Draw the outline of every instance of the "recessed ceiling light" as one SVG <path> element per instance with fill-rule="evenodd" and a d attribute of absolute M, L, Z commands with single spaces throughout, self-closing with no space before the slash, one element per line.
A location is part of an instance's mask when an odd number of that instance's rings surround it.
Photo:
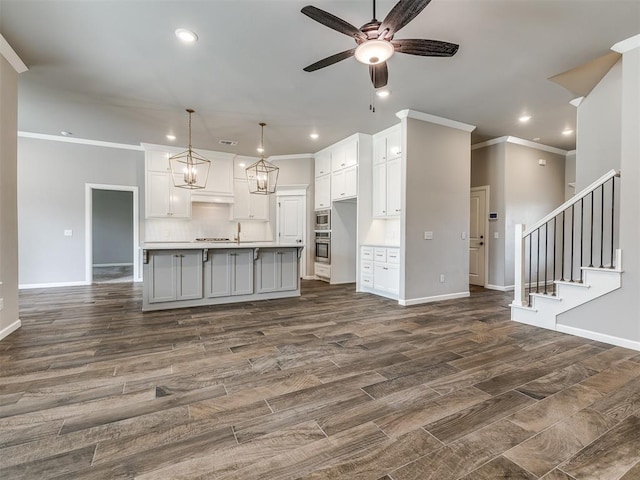
<path fill-rule="evenodd" d="M 166 137 L 167 139 L 171 141 L 175 141 L 176 140 L 176 136 L 171 134 L 167 134 Z"/>
<path fill-rule="evenodd" d="M 562 131 L 562 134 L 566 136 L 571 135 L 574 131 L 571 129 L 567 128 Z"/>
<path fill-rule="evenodd" d="M 64 136 L 71 136 L 72 134 L 71 132 L 67 131 L 61 131 L 60 134 Z"/>
<path fill-rule="evenodd" d="M 257 150 L 259 153 L 264 153 L 264 148 L 260 147 L 258 147 Z"/>
<path fill-rule="evenodd" d="M 316 140 L 319 138 L 319 134 L 317 133 L 311 133 L 309 136 L 311 139 Z"/>
<path fill-rule="evenodd" d="M 524 123 L 528 122 L 531 118 L 531 116 L 529 115 L 523 115 L 519 117 L 519 121 L 522 123 Z"/>
<path fill-rule="evenodd" d="M 390 90 L 383 88 L 381 89 L 377 89 L 376 91 L 376 95 L 381 98 L 385 98 L 389 96 L 391 94 Z"/>
<path fill-rule="evenodd" d="M 188 43 L 192 43 L 198 40 L 198 36 L 193 32 L 187 29 L 182 28 L 178 28 L 180 29 L 175 30 L 175 34 L 178 38 L 184 42 Z"/>
<path fill-rule="evenodd" d="M 533 141 L 538 141 L 542 139 L 539 137 L 535 137 L 534 139 L 533 137 Z"/>

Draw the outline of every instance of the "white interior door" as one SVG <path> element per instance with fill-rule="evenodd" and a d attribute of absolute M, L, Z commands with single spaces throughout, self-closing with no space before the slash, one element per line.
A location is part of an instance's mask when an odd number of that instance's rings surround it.
<path fill-rule="evenodd" d="M 486 259 L 485 255 L 486 243 L 486 221 L 487 217 L 486 208 L 486 189 L 481 187 L 472 189 L 470 195 L 470 218 L 469 241 L 469 283 L 472 285 L 485 286 Z"/>
<path fill-rule="evenodd" d="M 277 199 L 278 210 L 277 233 L 278 243 L 284 245 L 299 245 L 305 243 L 306 222 L 305 224 L 306 197 L 303 195 L 279 195 Z M 301 256 L 301 275 L 305 276 L 306 268 L 306 253 Z M 305 246 L 310 249 L 310 244 Z"/>

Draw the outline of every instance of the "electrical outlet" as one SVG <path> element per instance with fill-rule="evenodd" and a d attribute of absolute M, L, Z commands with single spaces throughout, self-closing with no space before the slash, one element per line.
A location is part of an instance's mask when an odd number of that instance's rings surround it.
<path fill-rule="evenodd" d="M 64 232 L 64 236 L 72 236 L 73 234 L 73 230 L 69 229 L 65 229 Z"/>
<path fill-rule="evenodd" d="M 464 240 L 468 237 L 466 237 L 466 232 L 462 232 L 461 235 L 461 239 Z"/>
<path fill-rule="evenodd" d="M 440 283 L 444 283 L 445 281 L 445 276 L 446 275 L 442 274 L 440 276 Z"/>
<path fill-rule="evenodd" d="M 494 239 L 499 239 L 499 232 L 495 231 L 497 232 L 494 232 Z"/>
<path fill-rule="evenodd" d="M 4 302 L 3 298 L 0 298 L 0 310 L 1 312 L 4 308 Z"/>

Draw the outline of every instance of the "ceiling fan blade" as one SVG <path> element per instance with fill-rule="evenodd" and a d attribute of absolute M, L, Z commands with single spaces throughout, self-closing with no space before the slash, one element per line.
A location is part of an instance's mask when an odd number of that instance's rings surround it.
<path fill-rule="evenodd" d="M 370 77 L 373 84 L 374 88 L 380 88 L 386 86 L 388 82 L 388 70 L 386 62 L 383 62 L 378 64 L 369 66 Z"/>
<path fill-rule="evenodd" d="M 458 51 L 459 45 L 442 41 L 421 39 L 403 39 L 401 40 L 392 40 L 391 42 L 394 46 L 396 52 L 414 55 L 424 56 L 445 57 L 451 57 Z"/>
<path fill-rule="evenodd" d="M 341 52 L 325 58 L 306 67 L 303 70 L 307 72 L 311 72 L 334 64 L 345 59 L 349 58 L 353 56 L 355 52 L 355 48 L 345 51 Z"/>
<path fill-rule="evenodd" d="M 385 35 L 386 39 L 391 37 L 412 20 L 429 4 L 431 0 L 400 0 L 392 9 L 385 18 L 377 31 L 381 34 L 387 30 L 389 31 Z"/>
<path fill-rule="evenodd" d="M 313 6 L 306 6 L 301 9 L 302 13 L 314 20 L 328 27 L 346 35 L 359 39 L 366 40 L 366 35 L 356 27 L 341 19 L 325 11 Z"/>

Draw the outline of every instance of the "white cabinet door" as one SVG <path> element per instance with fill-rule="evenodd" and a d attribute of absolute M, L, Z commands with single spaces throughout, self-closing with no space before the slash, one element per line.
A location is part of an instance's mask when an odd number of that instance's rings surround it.
<path fill-rule="evenodd" d="M 171 218 L 191 218 L 191 197 L 190 199 L 191 192 L 189 189 L 179 188 L 175 187 L 170 174 L 170 184 L 169 191 Z"/>
<path fill-rule="evenodd" d="M 379 136 L 374 139 L 373 146 L 373 161 L 374 165 L 386 162 L 386 154 L 387 136 Z"/>
<path fill-rule="evenodd" d="M 334 147 L 331 152 L 331 166 L 332 172 L 342 169 L 346 167 L 346 150 L 344 145 L 339 145 L 341 146 Z"/>
<path fill-rule="evenodd" d="M 218 159 L 212 158 L 208 174 L 206 186 L 204 189 L 201 189 L 193 193 L 201 194 L 224 195 L 233 195 L 233 161 L 231 158 L 227 159 Z"/>
<path fill-rule="evenodd" d="M 169 172 L 170 170 L 169 158 L 171 154 L 169 152 L 157 150 L 148 150 L 145 152 L 146 164 L 146 168 L 148 171 L 165 172 Z"/>
<path fill-rule="evenodd" d="M 174 260 L 175 251 L 162 251 L 158 252 L 152 251 L 149 254 L 149 271 L 150 278 L 145 280 L 148 290 L 149 303 L 155 303 L 172 301 L 176 301 L 176 272 Z"/>
<path fill-rule="evenodd" d="M 354 140 L 344 145 L 344 157 L 345 168 L 354 166 L 358 164 L 358 141 Z"/>
<path fill-rule="evenodd" d="M 331 165 L 331 154 L 328 152 L 324 152 L 319 154 L 315 157 L 315 177 L 319 177 L 330 173 Z"/>
<path fill-rule="evenodd" d="M 147 179 L 146 189 L 147 193 L 146 198 L 146 217 L 166 217 L 171 216 L 170 194 L 171 186 L 171 175 L 165 172 L 160 172 L 148 171 L 146 175 Z"/>
<path fill-rule="evenodd" d="M 299 277 L 298 266 L 297 249 L 288 249 L 286 250 L 279 250 L 277 254 L 279 257 L 278 261 L 279 265 L 279 290 L 283 291 L 292 290 L 296 290 L 298 287 L 298 281 Z"/>
<path fill-rule="evenodd" d="M 277 281 L 278 272 L 277 274 L 277 251 L 273 249 L 261 249 L 256 260 L 257 289 L 257 293 L 264 293 L 277 291 L 278 288 Z"/>
<path fill-rule="evenodd" d="M 297 289 L 299 276 L 298 269 L 297 249 L 261 249 L 256 263 L 257 289 L 258 293 L 293 290 Z"/>
<path fill-rule="evenodd" d="M 386 189 L 387 193 L 387 215 L 390 216 L 401 215 L 401 203 L 402 199 L 401 192 L 401 159 L 398 158 L 387 162 L 387 185 Z"/>
<path fill-rule="evenodd" d="M 345 197 L 345 170 L 342 170 L 331 173 L 331 197 L 333 201 L 340 200 Z"/>
<path fill-rule="evenodd" d="M 386 163 L 375 164 L 373 168 L 373 187 L 372 192 L 373 196 L 372 200 L 373 210 L 373 217 L 385 217 L 387 214 L 387 183 L 386 179 L 387 169 Z"/>
<path fill-rule="evenodd" d="M 248 186 L 248 181 L 245 179 L 236 179 L 234 181 L 234 193 L 233 220 L 268 220 L 269 212 L 268 196 L 264 195 L 250 194 Z"/>
<path fill-rule="evenodd" d="M 399 125 L 398 127 L 392 130 L 387 136 L 387 144 L 386 148 L 387 152 L 387 161 L 397 158 L 401 157 L 402 150 L 401 143 L 401 130 Z"/>
<path fill-rule="evenodd" d="M 315 209 L 325 209 L 330 208 L 331 198 L 331 175 L 326 175 L 317 178 L 315 184 Z"/>
<path fill-rule="evenodd" d="M 399 273 L 400 273 L 399 265 L 387 264 L 387 292 L 395 295 L 399 295 L 399 283 L 400 277 Z"/>
<path fill-rule="evenodd" d="M 346 197 L 357 197 L 357 179 L 358 181 L 357 168 L 359 168 L 355 165 L 350 167 L 349 167 L 344 170 L 344 188 Z"/>

